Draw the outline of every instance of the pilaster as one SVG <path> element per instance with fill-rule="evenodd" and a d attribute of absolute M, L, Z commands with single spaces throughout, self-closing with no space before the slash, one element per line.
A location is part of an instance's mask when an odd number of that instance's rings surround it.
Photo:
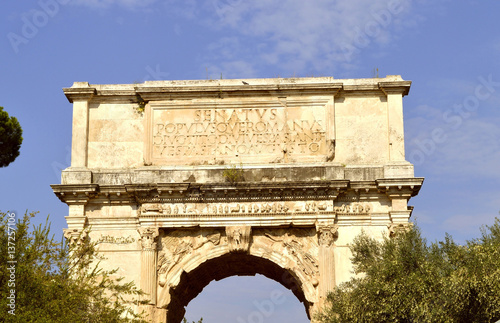
<path fill-rule="evenodd" d="M 404 132 L 402 97 L 408 94 L 411 82 L 407 81 L 403 82 L 380 82 L 379 86 L 386 95 L 387 99 L 388 132 L 389 146 L 389 160 L 392 162 L 396 162 L 405 161 Z"/>
<path fill-rule="evenodd" d="M 327 146 L 327 154 L 325 160 L 327 162 L 332 162 L 335 158 L 336 135 L 335 118 L 335 97 L 341 90 L 342 86 L 339 86 L 333 94 L 332 98 L 325 106 L 326 110 L 327 126 L 326 142 Z"/>
<path fill-rule="evenodd" d="M 72 137 L 71 167 L 76 168 L 87 168 L 88 142 L 89 114 L 89 102 L 97 91 L 95 89 L 90 87 L 88 82 L 75 82 L 71 88 L 65 88 L 64 92 L 69 101 L 73 103 L 73 114 Z"/>

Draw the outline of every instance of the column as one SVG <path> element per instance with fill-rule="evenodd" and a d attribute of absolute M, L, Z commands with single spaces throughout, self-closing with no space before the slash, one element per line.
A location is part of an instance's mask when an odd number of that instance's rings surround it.
<path fill-rule="evenodd" d="M 141 254 L 141 281 L 140 285 L 142 290 L 149 295 L 150 299 L 149 304 L 156 305 L 156 257 L 157 259 L 156 250 L 157 245 L 156 240 L 159 233 L 158 228 L 148 227 L 138 229 L 141 236 L 142 251 Z"/>
<path fill-rule="evenodd" d="M 320 289 L 319 293 L 320 299 L 320 306 L 324 305 L 324 302 L 329 292 L 333 290 L 336 286 L 335 275 L 334 242 L 337 236 L 338 226 L 334 224 L 324 225 L 319 224 L 317 228 L 319 247 L 319 261 L 320 283 Z"/>

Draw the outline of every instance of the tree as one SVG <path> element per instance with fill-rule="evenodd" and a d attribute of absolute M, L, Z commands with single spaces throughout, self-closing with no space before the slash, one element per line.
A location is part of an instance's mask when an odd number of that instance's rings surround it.
<path fill-rule="evenodd" d="M 500 220 L 497 218 L 492 226 L 483 227 L 481 237 L 459 246 L 448 234 L 443 242 L 428 244 L 417 226 L 392 238 L 378 242 L 363 233 L 355 239 L 351 248 L 353 255 L 352 260 L 357 277 L 341 285 L 328 295 L 327 305 L 317 318 L 323 322 L 494 322 L 500 319 Z"/>
<path fill-rule="evenodd" d="M 9 114 L 5 111 L 3 111 L 3 107 L 0 106 L 0 167 L 5 167 L 15 160 L 19 155 L 19 151 L 23 140 L 22 135 L 22 129 L 19 123 L 15 117 L 9 117 Z"/>
<path fill-rule="evenodd" d="M 203 323 L 203 318 L 202 318 L 197 322 L 193 321 L 192 323 Z M 183 318 L 183 322 L 181 323 L 188 323 L 187 319 L 185 318 Z"/>
<path fill-rule="evenodd" d="M 15 213 L 0 213 L 1 218 L 0 247 L 0 289 L 3 296 L 0 301 L 2 311 L 0 316 L 11 322 L 146 322 L 131 310 L 131 304 L 140 304 L 135 299 L 144 294 L 131 283 L 122 283 L 120 279 L 112 278 L 116 271 L 107 271 L 99 268 L 99 259 L 94 244 L 81 236 L 79 243 L 67 244 L 64 240 L 58 243 L 50 233 L 50 226 L 47 220 L 44 226 L 30 227 L 30 220 L 36 213 L 26 214 L 15 222 Z"/>

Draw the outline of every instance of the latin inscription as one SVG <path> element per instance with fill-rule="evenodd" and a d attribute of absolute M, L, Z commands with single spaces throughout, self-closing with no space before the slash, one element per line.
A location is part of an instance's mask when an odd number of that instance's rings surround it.
<path fill-rule="evenodd" d="M 317 155 L 325 153 L 326 142 L 324 120 L 318 120 L 311 116 L 301 119 L 288 118 L 284 108 L 247 108 L 245 109 L 191 109 L 170 111 L 160 110 L 155 111 L 153 126 L 153 158 L 195 157 L 199 156 L 222 157 L 229 157 L 251 155 L 263 155 L 298 154 Z M 182 114 L 182 119 L 176 114 Z"/>

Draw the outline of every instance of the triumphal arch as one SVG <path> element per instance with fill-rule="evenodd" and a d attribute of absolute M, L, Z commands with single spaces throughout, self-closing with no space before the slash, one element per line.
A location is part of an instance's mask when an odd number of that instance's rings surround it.
<path fill-rule="evenodd" d="M 380 239 L 407 226 L 412 210 L 406 202 L 420 190 L 423 179 L 414 177 L 413 165 L 405 160 L 402 98 L 408 94 L 411 82 L 396 76 L 371 79 L 335 79 L 330 77 L 184 81 L 148 81 L 140 84 L 100 85 L 77 82 L 63 91 L 73 106 L 73 122 L 71 167 L 63 170 L 61 184 L 52 186 L 56 195 L 69 206 L 65 236 L 75 240 L 85 228 L 92 227 L 89 236 L 106 258 L 103 266 L 119 269 L 118 274 L 136 282 L 148 295 L 149 304 L 145 308 L 153 322 L 181 322 L 186 305 L 212 281 L 235 275 L 264 275 L 289 288 L 304 305 L 309 318 L 322 306 L 329 291 L 352 276 L 349 244 L 362 230 Z"/>

